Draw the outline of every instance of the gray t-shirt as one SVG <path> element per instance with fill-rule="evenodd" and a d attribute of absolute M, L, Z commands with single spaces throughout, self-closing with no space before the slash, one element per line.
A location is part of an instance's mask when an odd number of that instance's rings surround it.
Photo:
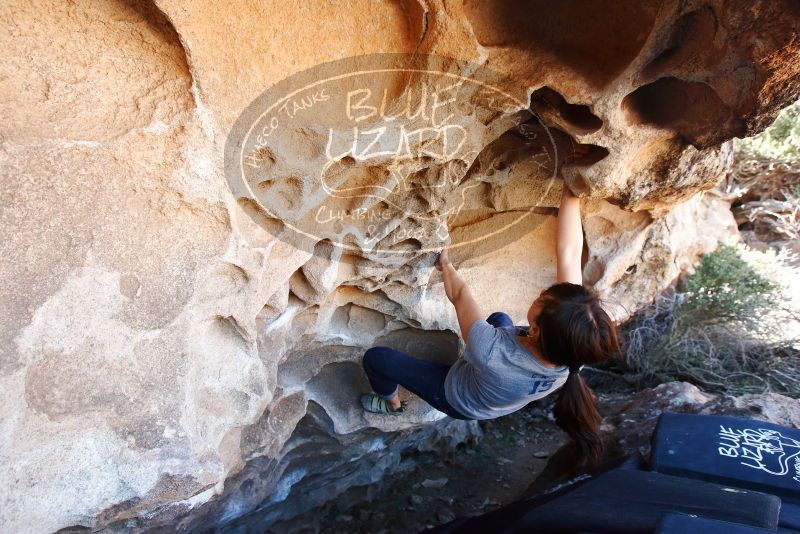
<path fill-rule="evenodd" d="M 568 376 L 568 366 L 549 368 L 539 362 L 516 337 L 518 333 L 524 333 L 520 327 L 495 327 L 484 320 L 477 320 L 470 328 L 468 339 L 463 355 L 451 367 L 445 379 L 445 396 L 450 405 L 463 415 L 476 419 L 492 419 L 514 412 L 534 400 L 542 398 L 563 386 Z"/>

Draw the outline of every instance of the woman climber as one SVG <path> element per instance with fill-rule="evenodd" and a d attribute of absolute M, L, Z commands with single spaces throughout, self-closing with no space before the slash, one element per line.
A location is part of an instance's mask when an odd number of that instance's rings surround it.
<path fill-rule="evenodd" d="M 448 259 L 446 249 L 439 257 L 435 267 L 442 272 L 446 295 L 455 308 L 460 329 L 466 345 L 461 357 L 452 365 L 426 361 L 387 347 L 372 347 L 363 356 L 363 366 L 374 392 L 361 395 L 361 404 L 366 411 L 394 415 L 402 413 L 407 404 L 398 397 L 398 385 L 402 385 L 437 409 L 456 419 L 491 419 L 511 413 L 555 391 L 559 391 L 553 412 L 557 423 L 574 440 L 578 456 L 584 460 L 596 460 L 602 451 L 602 442 L 599 430 L 600 417 L 594 396 L 578 373 L 585 364 L 595 364 L 605 361 L 619 348 L 616 326 L 602 307 L 598 295 L 582 285 L 581 264 L 583 237 L 580 215 L 580 201 L 565 184 L 558 213 L 557 236 L 557 281 L 538 295 L 527 312 L 528 327 L 516 327 L 508 315 L 501 312 L 492 313 L 485 320 L 468 288 Z"/>

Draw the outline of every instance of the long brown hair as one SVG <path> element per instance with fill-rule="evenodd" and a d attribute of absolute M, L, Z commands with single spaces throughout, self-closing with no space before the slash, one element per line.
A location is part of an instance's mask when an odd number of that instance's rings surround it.
<path fill-rule="evenodd" d="M 570 367 L 569 375 L 558 395 L 553 411 L 556 423 L 574 440 L 578 456 L 582 465 L 589 461 L 598 461 L 603 451 L 603 443 L 599 427 L 602 418 L 597 408 L 595 396 L 578 372 L 581 365 L 599 363 L 607 360 L 620 349 L 616 325 L 603 309 L 599 298 L 595 292 L 581 285 L 564 282 L 553 285 L 543 292 L 543 305 L 536 321 L 539 332 L 538 345 L 544 357 L 551 362 Z"/>

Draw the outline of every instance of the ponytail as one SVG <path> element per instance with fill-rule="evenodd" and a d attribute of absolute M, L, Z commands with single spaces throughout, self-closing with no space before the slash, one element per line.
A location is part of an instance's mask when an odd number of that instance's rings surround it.
<path fill-rule="evenodd" d="M 567 380 L 560 390 L 553 411 L 556 424 L 566 432 L 574 441 L 579 462 L 579 466 L 583 467 L 587 462 L 594 462 L 599 459 L 603 451 L 603 443 L 599 427 L 602 418 L 598 410 L 594 394 L 577 371 L 570 370 Z"/>
<path fill-rule="evenodd" d="M 573 439 L 581 468 L 588 462 L 595 462 L 600 459 L 604 448 L 600 429 L 601 417 L 594 394 L 584 381 L 579 372 L 582 365 L 599 363 L 605 361 L 620 349 L 616 325 L 602 308 L 599 297 L 592 291 L 581 285 L 566 282 L 553 285 L 543 292 L 544 304 L 536 320 L 539 331 L 539 345 L 543 354 L 549 361 L 570 367 L 566 383 L 560 389 L 553 411 L 556 424 Z"/>

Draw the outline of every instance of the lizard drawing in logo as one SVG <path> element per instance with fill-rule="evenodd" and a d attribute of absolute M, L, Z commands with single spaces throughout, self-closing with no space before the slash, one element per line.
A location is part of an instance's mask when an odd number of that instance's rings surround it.
<path fill-rule="evenodd" d="M 411 218 L 420 221 L 441 222 L 442 238 L 446 237 L 446 220 L 464 209 L 469 189 L 478 186 L 477 182 L 461 184 L 469 163 L 478 155 L 476 151 L 461 153 L 466 134 L 461 128 L 451 127 L 411 132 L 391 132 L 385 125 L 372 131 L 358 132 L 354 129 L 352 145 L 343 153 L 331 155 L 331 135 L 326 150 L 328 161 L 321 170 L 320 182 L 331 203 L 339 201 L 341 209 L 347 212 L 361 211 L 365 212 L 378 206 L 392 214 L 392 219 L 399 221 Z M 383 143 L 370 143 L 371 151 L 357 150 L 359 138 L 367 136 L 382 139 Z M 385 150 L 387 144 L 391 144 L 391 150 Z M 455 193 L 459 198 L 453 203 Z"/>
<path fill-rule="evenodd" d="M 784 435 L 780 432 L 775 430 L 762 428 L 754 429 L 734 429 L 721 426 L 719 434 L 721 440 L 719 444 L 719 454 L 726 457 L 739 458 L 742 465 L 763 471 L 776 476 L 785 476 L 791 472 L 795 473 L 793 479 L 800 483 L 800 441 Z"/>

